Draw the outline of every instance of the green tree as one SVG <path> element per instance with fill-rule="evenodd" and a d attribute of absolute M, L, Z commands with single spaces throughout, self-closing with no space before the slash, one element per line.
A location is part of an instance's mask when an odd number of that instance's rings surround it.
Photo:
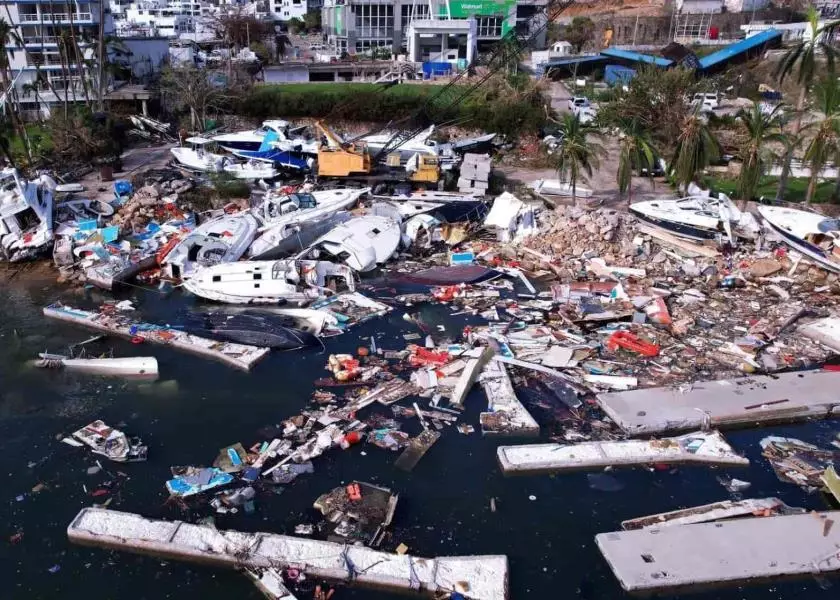
<path fill-rule="evenodd" d="M 321 11 L 317 10 L 309 10 L 304 16 L 303 22 L 304 26 L 307 31 L 311 31 L 320 30 L 322 25 L 322 20 Z"/>
<path fill-rule="evenodd" d="M 840 158 L 840 85 L 836 75 L 830 72 L 828 76 L 822 79 L 815 87 L 815 107 L 820 111 L 820 117 L 802 128 L 803 133 L 810 137 L 804 156 L 805 161 L 809 166 L 811 172 L 804 204 L 809 205 L 813 198 L 819 178 L 820 173 L 828 162 Z"/>
<path fill-rule="evenodd" d="M 669 173 L 674 179 L 676 184 L 687 188 L 688 184 L 695 180 L 696 175 L 711 163 L 719 159 L 721 152 L 720 144 L 708 126 L 707 120 L 697 110 L 687 116 L 683 122 L 682 129 L 678 137 L 673 157 L 669 165 Z"/>
<path fill-rule="evenodd" d="M 617 172 L 617 181 L 621 195 L 628 191 L 628 203 L 632 201 L 632 178 L 634 169 L 647 169 L 653 186 L 653 170 L 656 158 L 652 140 L 648 131 L 642 125 L 638 119 L 632 119 L 619 124 L 619 160 Z"/>
<path fill-rule="evenodd" d="M 782 131 L 784 120 L 781 105 L 777 106 L 769 113 L 764 113 L 756 102 L 750 110 L 741 109 L 736 116 L 743 133 L 742 137 L 743 141 L 739 144 L 737 155 L 741 162 L 741 169 L 738 181 L 738 195 L 741 200 L 741 208 L 745 210 L 747 202 L 753 198 L 760 179 L 775 156 L 769 146 L 774 143 L 785 145 L 787 136 Z"/>
<path fill-rule="evenodd" d="M 576 53 L 580 53 L 585 45 L 594 40 L 595 23 L 588 17 L 578 17 L 573 18 L 570 24 L 565 27 L 562 34 L 562 39 L 571 43 L 574 48 Z"/>
<path fill-rule="evenodd" d="M 271 59 L 271 54 L 267 47 L 261 42 L 251 42 L 249 49 L 255 53 L 262 64 L 268 64 Z"/>
<path fill-rule="evenodd" d="M 552 156 L 555 168 L 561 181 L 567 181 L 571 187 L 573 203 L 577 204 L 577 183 L 586 181 L 600 165 L 600 159 L 605 153 L 604 149 L 599 143 L 589 138 L 597 138 L 601 136 L 594 127 L 582 124 L 578 116 L 567 113 L 557 122 L 559 133 L 563 139 L 562 143 Z"/>
<path fill-rule="evenodd" d="M 806 34 L 801 42 L 797 43 L 787 51 L 776 69 L 776 76 L 780 83 L 787 77 L 795 73 L 800 89 L 796 104 L 796 116 L 793 126 L 793 136 L 798 137 L 802 128 L 802 116 L 809 88 L 815 79 L 821 58 L 827 62 L 828 72 L 833 73 L 837 51 L 833 44 L 834 36 L 840 28 L 840 21 L 831 21 L 821 27 L 819 23 L 820 16 L 814 7 L 809 7 L 806 14 L 808 24 Z M 790 167 L 793 156 L 792 152 L 785 155 L 775 200 L 780 201 L 784 196 L 790 172 Z"/>
<path fill-rule="evenodd" d="M 305 27 L 304 23 L 305 22 L 296 17 L 288 20 L 287 23 L 288 31 L 293 34 L 297 34 L 301 32 Z"/>

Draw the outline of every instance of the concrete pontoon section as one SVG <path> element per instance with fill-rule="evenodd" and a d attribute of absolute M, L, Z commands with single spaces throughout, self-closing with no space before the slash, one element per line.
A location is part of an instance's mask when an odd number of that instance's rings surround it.
<path fill-rule="evenodd" d="M 220 361 L 230 366 L 248 371 L 271 351 L 267 348 L 213 340 L 194 335 L 169 327 L 133 321 L 123 314 L 95 312 L 59 305 L 52 305 L 43 309 L 43 313 L 46 317 L 59 320 L 120 337 L 169 346 L 185 352 Z"/>
<path fill-rule="evenodd" d="M 840 416 L 840 373 L 823 371 L 807 371 L 766 376 L 747 377 L 728 380 L 697 382 L 678 387 L 654 388 L 599 394 L 597 400 L 602 409 L 629 435 L 636 436 L 672 433 L 711 427 L 715 428 L 760 426 L 764 424 Z"/>
<path fill-rule="evenodd" d="M 419 592 L 431 597 L 438 591 L 460 591 L 465 597 L 475 600 L 506 600 L 508 596 L 508 561 L 505 555 L 423 558 L 386 553 L 355 545 L 346 545 L 268 533 L 247 533 L 232 531 L 220 531 L 208 526 L 150 519 L 135 514 L 96 508 L 86 508 L 81 510 L 68 527 L 68 536 L 71 541 L 79 544 L 227 567 L 262 568 L 282 568 L 294 566 L 313 578 L 352 583 L 375 588 Z"/>
<path fill-rule="evenodd" d="M 673 464 L 682 463 L 692 463 L 722 466 L 749 466 L 748 459 L 737 454 L 719 432 L 699 432 L 678 437 L 646 441 L 638 440 L 587 442 L 572 445 L 550 444 L 539 444 L 512 446 L 500 446 L 497 450 L 497 458 L 504 474 L 525 474 L 548 473 L 601 469 L 608 466 L 632 466 L 659 463 Z"/>
<path fill-rule="evenodd" d="M 757 580 L 770 580 L 788 577 L 833 574 L 840 572 L 840 511 L 759 518 L 747 518 L 720 522 L 649 528 L 600 534 L 595 537 L 596 543 L 624 590 L 639 593 L 670 592 L 686 588 L 726 584 L 738 585 Z"/>
<path fill-rule="evenodd" d="M 735 501 L 729 500 L 641 517 L 622 521 L 622 530 L 633 530 L 648 527 L 665 527 L 708 522 L 734 518 L 777 513 L 781 511 L 786 511 L 782 514 L 803 513 L 804 509 L 789 507 L 779 499 L 771 498 L 748 499 Z"/>
<path fill-rule="evenodd" d="M 501 362 L 491 360 L 485 367 L 480 377 L 480 381 L 488 401 L 488 411 L 480 413 L 480 423 L 483 435 L 506 436 L 539 436 L 539 425 L 516 397 L 510 378 L 505 366 Z"/>

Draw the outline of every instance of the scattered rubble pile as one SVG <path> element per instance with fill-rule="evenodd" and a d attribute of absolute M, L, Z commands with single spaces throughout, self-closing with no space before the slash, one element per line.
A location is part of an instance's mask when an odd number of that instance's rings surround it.
<path fill-rule="evenodd" d="M 193 183 L 186 179 L 170 179 L 151 183 L 136 190 L 126 202 L 119 207 L 111 223 L 120 227 L 122 233 L 127 234 L 138 232 L 147 226 L 149 222 L 155 219 L 160 220 L 165 220 L 168 213 L 179 211 L 178 206 L 179 195 L 192 189 Z"/>

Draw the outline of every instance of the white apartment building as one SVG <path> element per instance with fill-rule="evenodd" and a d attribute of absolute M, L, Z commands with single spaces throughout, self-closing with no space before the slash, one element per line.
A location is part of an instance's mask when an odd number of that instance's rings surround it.
<path fill-rule="evenodd" d="M 73 31 L 77 42 L 85 58 L 92 57 L 91 41 L 97 39 L 100 26 L 100 7 L 98 2 L 80 2 L 71 0 L 67 3 L 34 2 L 30 1 L 7 2 L 8 13 L 2 16 L 9 19 L 23 42 L 23 48 L 9 53 L 9 61 L 14 85 L 23 110 L 31 116 L 38 112 L 48 114 L 50 105 L 68 98 L 84 99 L 83 78 L 90 82 L 95 75 L 71 56 L 69 60 L 63 60 L 59 48 L 60 35 Z M 114 32 L 113 21 L 109 13 L 104 11 L 103 29 L 107 36 Z"/>
<path fill-rule="evenodd" d="M 307 0 L 271 0 L 271 8 L 272 18 L 276 21 L 287 21 L 293 18 L 303 19 L 308 10 Z"/>
<path fill-rule="evenodd" d="M 137 36 L 178 38 L 181 34 L 195 32 L 195 22 L 207 9 L 203 8 L 202 4 L 193 0 L 170 0 L 169 2 L 147 1 L 128 5 L 121 16 L 114 21 L 117 34 L 121 37 Z"/>

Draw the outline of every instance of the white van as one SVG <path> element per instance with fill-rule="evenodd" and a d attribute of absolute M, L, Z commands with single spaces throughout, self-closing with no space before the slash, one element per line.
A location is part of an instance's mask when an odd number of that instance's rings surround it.
<path fill-rule="evenodd" d="M 697 106 L 699 105 L 703 111 L 712 111 L 719 108 L 719 95 L 716 93 L 695 93 L 691 105 Z"/>

